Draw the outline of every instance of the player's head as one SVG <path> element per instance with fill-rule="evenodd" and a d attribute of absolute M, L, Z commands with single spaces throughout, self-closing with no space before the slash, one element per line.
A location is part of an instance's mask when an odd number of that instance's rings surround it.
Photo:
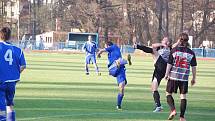
<path fill-rule="evenodd" d="M 90 34 L 88 37 L 88 41 L 92 42 L 92 36 Z"/>
<path fill-rule="evenodd" d="M 171 39 L 168 37 L 164 37 L 162 41 L 160 42 L 163 44 L 167 46 L 170 46 L 171 44 Z"/>
<path fill-rule="evenodd" d="M 189 46 L 188 42 L 189 38 L 188 34 L 184 33 L 181 33 L 179 36 L 180 41 L 180 45 L 183 46 L 187 47 L 188 46 Z"/>
<path fill-rule="evenodd" d="M 8 41 L 10 39 L 11 35 L 11 30 L 7 27 L 3 27 L 0 31 L 0 39 L 4 41 Z"/>
<path fill-rule="evenodd" d="M 109 41 L 106 41 L 105 43 L 105 47 L 108 47 L 113 45 L 113 42 Z"/>

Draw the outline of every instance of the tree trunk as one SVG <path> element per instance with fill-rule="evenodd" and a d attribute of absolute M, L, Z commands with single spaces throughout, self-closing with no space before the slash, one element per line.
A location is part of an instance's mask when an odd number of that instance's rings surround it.
<path fill-rule="evenodd" d="M 200 46 L 201 45 L 203 41 L 205 41 L 207 37 L 206 30 L 207 29 L 209 28 L 206 28 L 207 24 L 208 24 L 207 19 L 207 17 L 209 13 L 208 7 L 209 3 L 209 0 L 205 0 L 204 2 L 205 2 L 204 8 L 203 17 L 202 25 L 200 26 L 202 26 L 200 31 L 202 31 L 201 35 L 199 35 L 200 37 L 200 41 L 199 39 L 198 46 Z"/>
<path fill-rule="evenodd" d="M 177 40 L 177 36 L 178 22 L 178 17 L 179 19 L 178 10 L 179 4 L 177 2 L 177 9 L 176 7 L 177 12 L 176 10 L 176 17 L 175 21 L 174 25 L 175 23 L 174 28 L 174 40 Z"/>
<path fill-rule="evenodd" d="M 4 21 L 5 15 L 5 11 L 6 7 L 5 9 L 6 5 L 6 1 L 4 0 L 2 1 L 1 2 L 1 8 L 2 6 L 1 13 L 2 13 L 1 16 L 1 26 L 4 26 L 4 22 L 6 21 Z"/>
<path fill-rule="evenodd" d="M 157 42 L 160 42 L 161 41 L 162 33 L 162 18 L 163 4 L 163 0 L 161 0 L 157 2 L 159 7 L 158 12 L 159 13 L 158 17 L 158 21 L 159 25 L 158 26 L 157 38 Z"/>
<path fill-rule="evenodd" d="M 197 33 L 194 39 L 195 40 L 199 40 L 197 39 L 201 36 L 205 36 L 205 34 L 204 34 L 207 29 L 211 27 L 211 26 L 215 24 L 215 17 L 212 21 L 212 22 L 209 23 Z M 201 43 L 205 40 L 200 39 L 198 44 L 201 45 Z"/>
<path fill-rule="evenodd" d="M 131 19 L 132 16 L 130 14 L 130 9 L 128 4 L 128 0 L 125 0 L 123 3 L 123 13 L 122 13 L 124 17 L 124 26 L 128 27 L 130 29 L 126 30 L 128 31 L 128 41 L 124 43 L 128 44 L 132 44 L 132 40 L 134 33 L 133 35 L 132 29 L 133 31 L 132 22 L 132 17 Z"/>
<path fill-rule="evenodd" d="M 101 10 L 103 8 L 105 8 L 104 11 L 103 15 L 104 13 L 104 23 L 105 21 L 104 26 L 104 35 L 105 41 L 108 41 L 109 38 L 108 37 L 109 28 L 108 23 L 108 14 L 107 16 L 108 12 L 106 8 L 107 4 L 107 0 L 105 0 L 100 4 L 101 8 L 100 6 Z"/>
<path fill-rule="evenodd" d="M 166 31 L 166 36 L 169 36 L 169 4 L 168 0 L 165 0 L 166 8 L 166 27 L 165 25 Z"/>
<path fill-rule="evenodd" d="M 148 17 L 148 13 L 146 7 L 144 7 L 144 13 L 145 15 L 143 19 L 144 19 L 144 23 L 146 35 L 147 41 L 150 41 L 150 44 L 152 42 L 152 38 L 150 33 L 149 24 Z"/>
<path fill-rule="evenodd" d="M 55 27 L 53 13 L 54 12 L 53 7 L 54 5 L 53 0 L 51 0 L 51 30 L 53 31 Z"/>
<path fill-rule="evenodd" d="M 108 41 L 109 40 L 108 33 L 109 29 L 106 25 L 105 27 L 104 36 L 105 37 L 105 41 Z"/>
<path fill-rule="evenodd" d="M 32 34 L 32 38 L 35 42 L 36 38 L 36 5 L 35 0 L 33 0 L 33 25 L 32 29 L 33 28 Z"/>
<path fill-rule="evenodd" d="M 13 5 L 12 7 L 13 2 L 11 0 L 10 3 L 10 8 L 11 12 L 10 15 L 11 13 L 10 24 L 10 28 L 12 32 L 12 26 L 13 22 L 12 19 L 13 15 L 12 17 L 13 11 Z"/>
<path fill-rule="evenodd" d="M 180 32 L 183 32 L 184 18 L 184 0 L 181 0 L 181 23 Z"/>

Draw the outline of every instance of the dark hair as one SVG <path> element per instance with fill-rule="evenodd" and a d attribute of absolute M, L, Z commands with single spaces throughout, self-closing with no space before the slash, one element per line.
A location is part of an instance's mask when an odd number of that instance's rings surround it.
<path fill-rule="evenodd" d="M 6 27 L 3 27 L 0 31 L 0 38 L 5 41 L 9 40 L 11 36 L 11 32 L 10 28 Z"/>
<path fill-rule="evenodd" d="M 172 38 L 167 37 L 169 42 L 168 46 L 171 50 L 172 46 L 172 40 L 173 42 Z"/>
<path fill-rule="evenodd" d="M 169 44 L 171 45 L 173 41 L 171 37 L 170 39 L 168 36 Z"/>
<path fill-rule="evenodd" d="M 168 40 L 168 45 L 166 46 L 171 47 L 172 45 L 172 40 L 169 36 L 165 36 L 162 38 L 167 38 Z"/>
<path fill-rule="evenodd" d="M 188 34 L 184 33 L 181 33 L 179 36 L 181 44 L 181 46 L 186 46 L 186 48 L 189 44 L 188 43 L 189 38 Z"/>
<path fill-rule="evenodd" d="M 106 41 L 105 44 L 109 46 L 113 45 L 113 42 L 110 41 Z"/>

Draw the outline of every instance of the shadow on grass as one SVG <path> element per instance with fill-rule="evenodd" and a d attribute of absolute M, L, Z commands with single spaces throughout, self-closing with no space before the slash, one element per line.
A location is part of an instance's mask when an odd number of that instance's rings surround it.
<path fill-rule="evenodd" d="M 47 116 L 57 116 L 61 117 L 63 115 L 68 115 L 64 117 L 61 118 L 70 117 L 72 121 L 72 119 L 83 119 L 95 118 L 100 119 L 98 118 L 107 119 L 116 119 L 120 118 L 133 119 L 160 119 L 160 116 L 158 116 L 152 117 L 151 111 L 152 105 L 151 103 L 133 102 L 128 102 L 124 103 L 123 108 L 124 106 L 124 111 L 116 111 L 115 108 L 115 100 L 104 100 L 98 99 L 97 101 L 93 100 L 69 100 L 71 101 L 63 100 L 35 100 L 29 99 L 31 100 L 22 100 L 18 99 L 19 100 L 16 100 L 17 104 L 16 108 L 18 113 L 22 114 L 22 117 L 26 117 L 26 118 L 30 116 L 33 117 L 44 117 L 44 121 L 45 120 Z M 141 111 L 139 112 L 128 112 L 130 111 Z M 24 106 L 28 105 L 28 107 L 27 108 Z"/>
<path fill-rule="evenodd" d="M 39 70 L 42 71 L 40 70 L 45 71 L 51 71 L 49 70 L 54 71 L 69 71 L 82 72 L 83 74 L 84 70 L 84 68 L 80 66 L 77 66 L 80 68 L 72 68 L 71 66 L 71 69 L 67 68 L 52 68 L 38 67 L 28 67 L 29 70 Z M 152 74 L 152 72 L 148 72 L 142 71 L 144 72 L 139 72 L 135 71 L 135 72 L 130 71 L 126 73 L 131 74 Z M 105 69 L 103 70 L 101 71 L 104 72 L 108 73 L 107 69 Z M 83 69 L 79 69 L 82 68 L 83 68 Z"/>
<path fill-rule="evenodd" d="M 29 121 L 32 116 L 36 119 L 34 120 L 39 119 L 44 120 L 51 119 L 55 120 L 56 118 L 60 118 L 61 120 L 69 118 L 71 120 L 79 119 L 86 120 L 92 119 L 111 120 L 118 120 L 116 119 L 123 120 L 121 119 L 133 120 L 137 119 L 141 120 L 149 120 L 153 121 L 158 120 L 166 120 L 166 119 L 168 115 L 169 111 L 167 107 L 165 107 L 165 111 L 161 113 L 155 115 L 152 111 L 153 107 L 152 103 L 148 102 L 144 102 L 144 100 L 136 101 L 131 101 L 131 99 L 128 103 L 126 100 L 123 104 L 123 110 L 121 111 L 116 111 L 115 108 L 115 100 L 106 100 L 98 99 L 97 101 L 93 100 L 63 100 L 65 99 L 59 100 L 49 100 L 29 99 L 25 100 L 19 99 L 15 101 L 17 102 L 16 109 L 18 113 L 18 120 L 21 119 L 29 118 Z M 201 117 L 206 115 L 208 117 L 203 117 L 209 121 L 213 121 L 209 119 L 211 119 L 214 117 L 212 113 L 208 113 L 214 110 L 213 109 L 212 107 L 201 107 L 195 106 L 197 107 L 190 107 L 187 115 L 188 119 L 192 119 L 191 116 L 201 116 Z M 201 110 L 201 112 L 196 111 L 196 109 Z"/>
<path fill-rule="evenodd" d="M 104 82 L 100 83 L 90 82 L 92 83 L 86 82 L 62 82 L 58 81 L 52 82 L 42 82 L 30 81 L 26 82 L 28 81 L 22 81 L 18 83 L 25 84 L 30 84 L 34 85 L 35 84 L 47 85 L 56 86 L 54 85 L 59 86 L 57 85 L 61 86 L 65 85 L 66 86 L 72 85 L 73 86 L 77 86 L 75 87 L 71 87 L 72 90 L 73 89 L 80 89 L 80 88 L 84 90 L 88 90 L 90 89 L 86 89 L 82 88 L 86 86 L 93 87 L 90 90 L 98 91 L 101 90 L 99 87 L 99 86 L 104 87 L 104 86 L 109 87 L 109 86 L 113 87 L 117 87 L 117 84 L 111 83 L 106 83 Z M 145 89 L 150 87 L 152 85 L 148 84 L 129 84 L 129 81 L 127 87 L 128 88 L 133 88 L 128 90 L 132 91 L 131 90 L 137 91 L 141 89 Z M 213 87 L 195 87 L 195 90 L 199 90 L 200 93 L 201 91 L 202 90 L 212 90 L 211 93 L 213 93 L 214 89 Z M 161 88 L 165 89 L 166 87 L 166 85 L 161 85 L 159 86 L 160 90 Z M 21 87 L 20 90 L 21 88 L 24 89 L 32 89 L 32 87 Z M 63 88 L 61 88 L 59 87 L 55 89 L 67 89 L 69 90 L 70 88 L 65 88 L 61 87 Z M 41 88 L 41 87 L 38 89 L 53 89 L 48 87 L 46 88 Z M 96 89 L 96 87 L 97 87 L 100 89 Z M 105 88 L 104 90 L 109 90 Z M 36 86 L 33 88 L 37 88 Z M 111 90 L 113 89 L 110 89 L 110 91 Z M 93 89 L 94 87 L 95 89 Z"/>

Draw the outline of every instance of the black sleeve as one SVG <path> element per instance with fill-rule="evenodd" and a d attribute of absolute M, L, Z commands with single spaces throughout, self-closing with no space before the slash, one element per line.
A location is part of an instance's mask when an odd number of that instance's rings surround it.
<path fill-rule="evenodd" d="M 197 66 L 197 63 L 195 53 L 191 61 L 191 66 L 194 67 L 192 66 Z"/>
<path fill-rule="evenodd" d="M 169 64 L 173 65 L 174 60 L 173 53 L 174 50 L 173 49 L 170 53 L 168 61 L 168 65 Z"/>
<path fill-rule="evenodd" d="M 139 49 L 147 53 L 153 53 L 153 49 L 149 47 L 142 45 L 137 45 L 137 49 Z"/>
<path fill-rule="evenodd" d="M 159 47 L 156 49 L 158 51 L 163 48 L 161 47 Z"/>

